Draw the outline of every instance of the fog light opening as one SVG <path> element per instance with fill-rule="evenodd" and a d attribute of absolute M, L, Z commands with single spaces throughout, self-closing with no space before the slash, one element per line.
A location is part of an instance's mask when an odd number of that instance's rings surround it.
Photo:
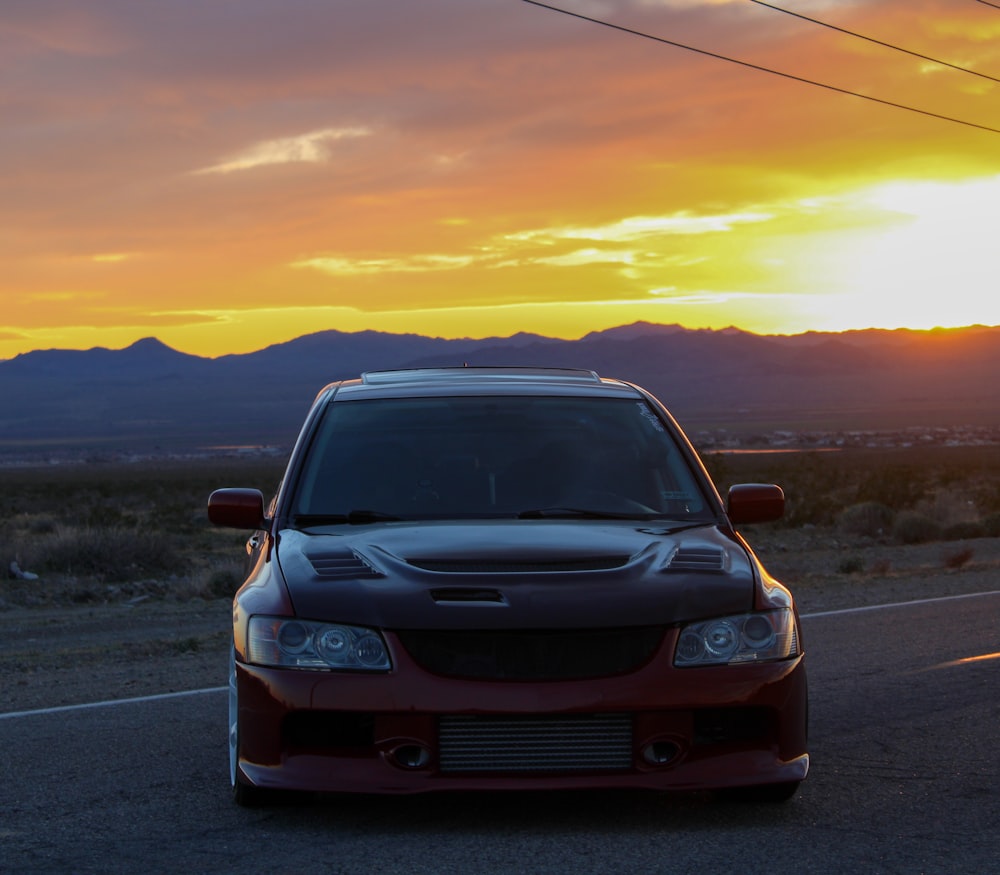
<path fill-rule="evenodd" d="M 675 742 L 661 740 L 650 743 L 643 749 L 642 756 L 646 763 L 655 766 L 664 766 L 676 759 L 680 752 L 680 748 Z"/>
<path fill-rule="evenodd" d="M 413 744 L 407 744 L 394 749 L 391 755 L 392 759 L 399 767 L 410 770 L 424 769 L 430 763 L 431 757 L 430 751 L 421 745 Z"/>

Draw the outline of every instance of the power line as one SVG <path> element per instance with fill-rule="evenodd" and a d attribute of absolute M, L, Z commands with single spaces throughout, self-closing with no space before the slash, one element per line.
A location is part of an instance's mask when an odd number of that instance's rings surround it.
<path fill-rule="evenodd" d="M 1000 5 L 993 3 L 988 0 L 976 0 L 976 1 L 988 6 L 998 9 L 1000 9 Z"/>
<path fill-rule="evenodd" d="M 995 77 L 975 70 L 923 54 L 831 24 L 761 0 L 750 0 L 750 2 L 841 33 L 930 62 L 989 80 L 996 83 L 1000 83 L 1000 78 Z"/>
<path fill-rule="evenodd" d="M 962 125 L 993 133 L 1000 134 L 1000 129 L 913 107 L 777 70 L 688 45 L 571 11 L 534 0 L 522 0 L 522 2 L 632 35 L 752 69 L 835 92 L 860 98 L 879 104 Z"/>

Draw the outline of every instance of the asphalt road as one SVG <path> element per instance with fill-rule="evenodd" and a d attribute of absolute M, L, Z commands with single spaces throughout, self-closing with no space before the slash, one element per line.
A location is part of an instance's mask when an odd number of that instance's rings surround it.
<path fill-rule="evenodd" d="M 718 804 L 705 797 L 634 794 L 526 794 L 392 798 L 338 797 L 262 810 L 241 810 L 229 801 L 226 771 L 225 694 L 219 691 L 112 705 L 0 717 L 0 872 L 122 872 L 359 873 L 578 872 L 763 873 L 991 873 L 1000 871 L 1000 594 L 853 612 L 807 615 L 804 624 L 810 670 L 812 772 L 796 798 L 783 806 Z"/>

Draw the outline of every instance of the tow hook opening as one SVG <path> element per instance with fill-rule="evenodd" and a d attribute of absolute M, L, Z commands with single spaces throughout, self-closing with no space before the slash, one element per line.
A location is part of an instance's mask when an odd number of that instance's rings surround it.
<path fill-rule="evenodd" d="M 405 744 L 394 749 L 389 756 L 398 767 L 409 770 L 419 770 L 427 767 L 431 760 L 431 753 L 426 747 L 416 744 Z"/>
<path fill-rule="evenodd" d="M 644 747 L 642 754 L 644 761 L 648 764 L 654 766 L 664 766 L 674 761 L 680 753 L 680 747 L 676 742 L 667 740 L 659 740 L 650 743 Z"/>

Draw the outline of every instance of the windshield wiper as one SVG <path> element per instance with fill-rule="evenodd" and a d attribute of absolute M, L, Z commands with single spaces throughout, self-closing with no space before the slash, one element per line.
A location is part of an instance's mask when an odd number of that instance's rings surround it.
<path fill-rule="evenodd" d="M 376 522 L 386 522 L 399 521 L 403 518 L 394 515 L 372 510 L 353 510 L 346 514 L 296 514 L 294 518 L 296 525 L 303 527 L 342 524 L 364 524 Z"/>
<path fill-rule="evenodd" d="M 668 525 L 661 528 L 659 527 L 654 528 L 652 527 L 646 528 L 639 530 L 647 533 L 657 535 L 671 535 L 692 529 L 708 527 L 716 525 L 716 521 L 694 521 L 696 522 L 681 523 L 674 525 Z"/>

